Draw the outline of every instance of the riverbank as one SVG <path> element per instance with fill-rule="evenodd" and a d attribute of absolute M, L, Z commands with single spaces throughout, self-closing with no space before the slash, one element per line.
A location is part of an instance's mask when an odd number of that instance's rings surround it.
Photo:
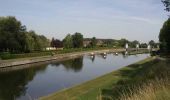
<path fill-rule="evenodd" d="M 59 61 L 70 58 L 77 57 L 87 54 L 89 54 L 93 52 L 94 54 L 108 52 L 123 52 L 126 50 L 124 49 L 106 49 L 102 50 L 91 50 L 85 51 L 75 52 L 60 54 L 52 55 L 37 57 L 20 58 L 18 59 L 4 60 L 0 60 L 0 68 L 10 67 L 13 66 L 17 66 L 22 65 L 35 63 L 49 61 L 54 60 Z M 130 50 L 128 51 L 134 51 L 134 49 Z M 145 50 L 143 49 L 142 49 L 140 50 Z"/>
<path fill-rule="evenodd" d="M 112 85 L 117 83 L 120 79 L 122 79 L 120 71 L 123 70 L 129 70 L 128 66 L 126 67 L 125 67 L 117 71 L 114 71 L 105 75 L 90 81 L 84 83 L 73 87 L 68 89 L 63 90 L 58 92 L 45 97 L 40 98 L 40 100 L 96 100 L 97 96 L 100 94 L 100 90 L 104 88 L 108 88 L 112 87 Z M 132 66 L 136 64 L 141 64 L 152 61 L 152 60 L 156 58 L 148 58 L 144 60 L 136 63 L 132 65 L 129 66 Z"/>
<path fill-rule="evenodd" d="M 90 81 L 84 83 L 73 87 L 71 88 L 65 89 L 56 93 L 44 97 L 38 98 L 41 100 L 102 100 L 102 98 L 108 99 L 109 97 L 109 100 L 118 100 L 116 99 L 123 100 L 136 100 L 134 99 L 126 99 L 134 96 L 130 94 L 137 94 L 139 90 L 145 92 L 146 88 L 145 89 L 141 88 L 147 86 L 147 89 L 150 90 L 157 89 L 158 92 L 155 92 L 159 98 L 164 98 L 164 100 L 169 100 L 170 88 L 168 84 L 169 84 L 169 80 L 167 80 L 167 78 L 169 79 L 169 73 L 170 69 L 166 66 L 169 66 L 170 64 L 168 61 L 163 61 L 155 57 L 151 57 L 136 63 L 123 68 L 117 71 L 114 71 L 110 73 Z M 148 87 L 147 84 L 151 84 L 153 83 L 155 82 L 157 83 L 153 85 L 156 86 L 160 86 L 159 82 L 160 83 L 163 83 L 162 87 L 165 86 L 166 90 L 164 89 L 165 91 L 162 90 L 162 88 L 154 87 Z M 150 95 L 150 97 L 154 98 L 154 96 L 150 93 L 147 94 Z M 142 98 L 138 98 L 138 100 L 143 100 L 145 99 L 141 97 Z M 166 80 L 166 82 L 163 81 Z M 154 93 L 153 90 L 152 93 Z M 146 94 L 143 94 L 145 95 L 144 98 Z M 150 99 L 153 100 L 155 99 Z"/>

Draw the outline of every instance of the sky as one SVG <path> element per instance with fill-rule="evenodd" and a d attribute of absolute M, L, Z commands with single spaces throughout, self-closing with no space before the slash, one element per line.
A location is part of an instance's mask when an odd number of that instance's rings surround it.
<path fill-rule="evenodd" d="M 0 0 L 0 16 L 14 16 L 21 21 L 23 25 L 26 25 L 28 30 L 33 30 L 39 34 L 44 35 L 50 39 L 54 37 L 58 39 L 63 39 L 67 33 L 72 34 L 76 32 L 80 32 L 86 37 L 90 38 L 94 36 L 98 38 L 102 38 L 117 39 L 125 38 L 129 40 L 138 40 L 142 42 L 148 42 L 149 40 L 153 40 L 158 41 L 158 36 L 161 28 L 163 24 L 168 18 L 167 14 L 164 10 L 163 3 L 162 5 L 161 0 Z"/>

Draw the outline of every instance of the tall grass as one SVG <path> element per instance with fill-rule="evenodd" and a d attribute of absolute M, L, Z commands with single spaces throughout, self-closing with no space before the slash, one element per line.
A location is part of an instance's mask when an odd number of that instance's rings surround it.
<path fill-rule="evenodd" d="M 168 79 L 161 79 L 163 80 L 158 80 L 147 82 L 149 83 L 144 83 L 142 86 L 136 87 L 132 89 L 128 90 L 131 92 L 127 93 L 123 93 L 121 97 L 120 96 L 119 100 L 170 100 L 170 88 L 169 84 L 170 86 L 169 82 L 170 83 Z M 134 91 L 138 91 L 136 92 L 134 94 Z"/>
<path fill-rule="evenodd" d="M 155 60 L 145 63 L 141 64 L 131 65 L 126 68 L 128 69 L 121 70 L 120 73 L 122 77 L 122 79 L 118 81 L 116 85 L 114 85 L 108 89 L 102 89 L 102 99 L 99 100 L 170 100 L 170 61 L 168 60 L 163 61 L 159 59 L 155 59 Z"/>

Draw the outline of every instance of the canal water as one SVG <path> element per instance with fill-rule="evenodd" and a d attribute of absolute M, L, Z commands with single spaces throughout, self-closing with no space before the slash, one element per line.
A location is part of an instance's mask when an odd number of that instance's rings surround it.
<path fill-rule="evenodd" d="M 125 56 L 121 54 L 120 55 L 108 54 L 106 56 L 100 55 L 91 56 L 87 55 L 77 58 L 72 59 L 70 60 L 58 62 L 51 62 L 47 64 L 36 65 L 36 66 L 25 69 L 6 72 L 1 72 L 0 75 L 0 100 L 26 100 L 37 99 L 38 97 L 47 95 L 72 86 L 82 83 L 100 76 L 118 69 L 146 58 L 150 55 L 146 54 L 142 54 Z"/>

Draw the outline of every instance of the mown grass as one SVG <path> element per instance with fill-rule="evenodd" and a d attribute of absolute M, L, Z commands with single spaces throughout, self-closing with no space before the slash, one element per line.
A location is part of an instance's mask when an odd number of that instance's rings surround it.
<path fill-rule="evenodd" d="M 40 100 L 106 100 L 118 100 L 118 97 L 119 99 L 124 92 L 124 94 L 127 93 L 122 91 L 126 90 L 127 92 L 131 85 L 132 86 L 134 86 L 130 84 L 140 84 L 143 80 L 147 80 L 149 78 L 153 78 L 153 74 L 154 70 L 150 71 L 150 67 L 153 66 L 159 62 L 154 58 L 149 58 L 147 59 L 146 59 L 137 63 L 130 65 L 121 69 L 117 71 L 115 71 L 100 77 L 90 81 L 74 87 L 67 89 L 61 91 L 45 97 L 40 98 Z M 144 78 L 144 77 L 147 72 L 149 74 L 148 78 Z M 139 83 L 137 82 L 140 81 Z M 127 85 L 127 90 L 126 88 Z"/>

